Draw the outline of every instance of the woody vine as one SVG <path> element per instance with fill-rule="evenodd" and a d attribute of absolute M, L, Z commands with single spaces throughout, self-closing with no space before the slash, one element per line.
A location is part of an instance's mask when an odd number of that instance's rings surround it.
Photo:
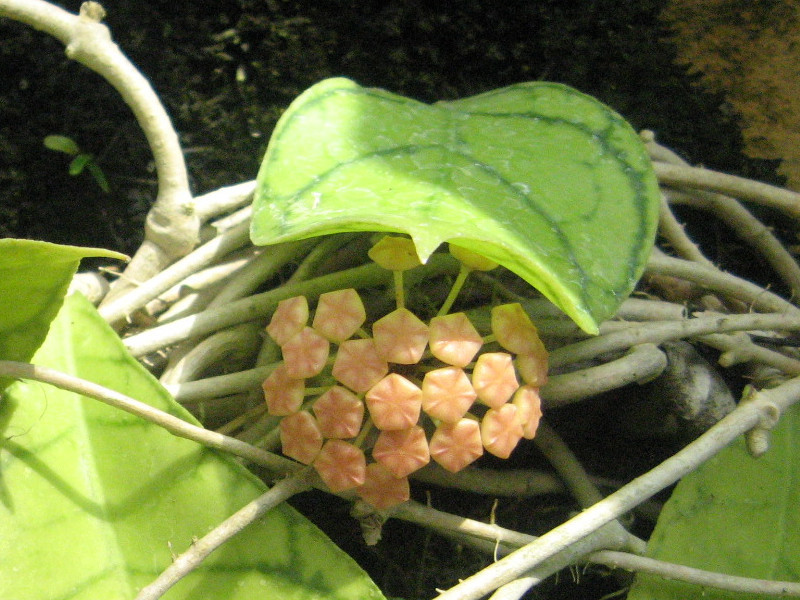
<path fill-rule="evenodd" d="M 742 202 L 764 204 L 796 219 L 800 197 L 790 191 L 686 165 L 647 131 L 640 134 L 660 187 L 659 239 L 670 256 L 655 248 L 644 268 L 643 294 L 623 301 L 592 338 L 509 271 L 483 272 L 482 256 L 453 247 L 455 258 L 438 251 L 423 264 L 405 264 L 395 248 L 382 262 L 375 237 L 346 230 L 327 237 L 286 241 L 266 251 L 252 246 L 249 236 L 253 181 L 192 198 L 177 137 L 153 90 L 111 41 L 99 4 L 86 2 L 77 16 L 40 1 L 0 0 L 0 15 L 20 20 L 61 39 L 69 56 L 97 71 L 120 91 L 149 138 L 159 176 L 159 194 L 147 221 L 146 242 L 99 304 L 99 315 L 118 330 L 127 351 L 153 370 L 174 399 L 221 422 L 213 432 L 120 393 L 45 367 L 12 360 L 0 361 L 2 376 L 43 382 L 103 401 L 184 437 L 267 468 L 273 486 L 188 547 L 154 581 L 138 590 L 136 599 L 159 598 L 225 543 L 292 495 L 313 486 L 354 499 L 353 490 L 365 501 L 354 506 L 369 534 L 388 517 L 416 523 L 505 556 L 437 596 L 444 599 L 516 598 L 565 566 L 590 562 L 729 591 L 800 596 L 800 584 L 693 568 L 642 556 L 647 543 L 627 532 L 619 519 L 628 511 L 697 468 L 743 434 L 753 455 L 769 453 L 769 433 L 800 396 L 800 360 L 784 336 L 800 329 L 800 313 L 792 301 L 721 270 L 706 259 L 675 218 L 671 206 L 691 203 L 725 222 L 772 267 L 795 297 L 800 288 L 800 270 L 794 258 Z M 654 380 L 669 367 L 665 344 L 684 339 L 719 350 L 721 367 L 747 366 L 749 387 L 737 405 L 691 407 L 710 421 L 691 423 L 704 431 L 671 458 L 604 497 L 555 430 L 546 423 L 547 412 L 629 384 Z M 409 499 L 408 475 L 421 483 L 509 496 L 568 490 L 584 511 L 539 538 L 447 514 Z M 531 438 L 559 475 L 474 469 L 461 470 L 485 451 L 505 458 L 523 438 Z M 448 315 L 468 271 L 490 293 L 463 302 L 458 335 L 443 336 L 435 321 Z M 425 323 L 406 309 L 405 292 L 454 282 Z M 351 423 L 326 420 L 324 396 L 339 416 L 355 410 Z M 360 368 L 345 369 L 343 349 L 354 334 L 352 362 Z M 485 344 L 500 346 L 477 357 L 467 349 Z M 285 283 L 264 289 L 277 273 L 289 270 Z M 683 297 L 664 299 L 680 279 Z M 345 472 L 338 451 L 356 460 Z M 368 382 L 359 380 L 376 363 L 379 367 Z M 444 469 L 419 469 L 432 458 Z M 338 345 L 338 356 L 327 360 L 330 343 Z M 359 332 L 369 312 L 371 332 Z M 389 367 L 389 363 L 420 369 L 415 372 Z M 398 252 L 416 257 L 414 244 Z M 370 447 L 374 462 L 368 465 L 364 450 Z M 539 395 L 546 420 L 539 424 Z M 199 246 L 202 231 L 214 236 Z M 349 314 L 365 314 L 347 326 Z M 316 307 L 310 327 L 308 303 Z"/>

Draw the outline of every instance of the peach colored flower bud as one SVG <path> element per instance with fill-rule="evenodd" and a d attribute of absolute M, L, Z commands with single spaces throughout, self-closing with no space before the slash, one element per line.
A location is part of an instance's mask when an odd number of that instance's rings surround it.
<path fill-rule="evenodd" d="M 499 407 L 508 401 L 519 386 L 514 369 L 512 358 L 508 353 L 495 352 L 497 353 L 486 353 L 479 356 L 472 373 L 472 383 L 481 401 L 491 407 L 495 408 Z"/>
<path fill-rule="evenodd" d="M 365 392 L 375 385 L 382 377 L 388 373 L 388 363 L 379 356 L 373 340 L 369 339 L 356 339 L 343 342 L 339 347 L 332 369 L 332 375 L 336 380 L 357 393 Z"/>
<path fill-rule="evenodd" d="M 523 429 L 517 414 L 518 410 L 514 404 L 505 404 L 497 408 L 490 408 L 483 417 L 480 428 L 483 444 L 487 451 L 500 458 L 508 458 L 523 436 Z"/>
<path fill-rule="evenodd" d="M 404 377 L 395 373 L 391 373 L 383 378 L 366 393 L 365 398 L 371 419 L 377 428 L 383 430 L 399 430 L 409 428 L 416 424 L 420 417 L 422 392 L 420 388 Z"/>
<path fill-rule="evenodd" d="M 280 345 L 286 343 L 292 336 L 301 331 L 308 321 L 309 313 L 307 299 L 303 296 L 292 297 L 279 302 L 270 322 L 266 329 L 267 332 L 274 341 Z"/>
<path fill-rule="evenodd" d="M 456 367 L 446 367 L 430 371 L 425 375 L 422 385 L 422 408 L 430 417 L 449 423 L 454 423 L 463 417 L 477 398 L 477 394 L 463 369 Z"/>
<path fill-rule="evenodd" d="M 505 349 L 516 354 L 547 354 L 543 343 L 539 337 L 537 329 L 519 303 L 512 303 L 493 307 L 491 313 L 491 328 L 499 344 Z"/>
<path fill-rule="evenodd" d="M 366 314 L 364 306 L 356 290 L 349 288 L 321 294 L 317 306 L 312 325 L 314 329 L 332 342 L 340 343 L 352 337 L 363 324 L 366 319 Z"/>
<path fill-rule="evenodd" d="M 438 359 L 448 364 L 459 367 L 465 367 L 471 362 L 483 344 L 482 338 L 464 313 L 453 313 L 448 315 L 433 317 L 430 322 L 429 333 L 431 353 Z"/>
<path fill-rule="evenodd" d="M 404 237 L 386 235 L 370 249 L 368 253 L 369 258 L 382 267 L 388 270 L 395 271 L 405 271 L 421 265 L 414 243 L 411 239 Z"/>
<path fill-rule="evenodd" d="M 473 462 L 483 454 L 483 446 L 479 423 L 472 419 L 464 418 L 455 423 L 442 423 L 436 430 L 430 440 L 430 453 L 432 458 L 444 468 L 452 472 L 457 472 Z"/>
<path fill-rule="evenodd" d="M 404 477 L 426 465 L 430 459 L 428 443 L 423 428 L 417 425 L 407 429 L 392 431 L 382 431 L 379 435 L 371 452 L 376 461 L 384 466 L 396 477 Z"/>
<path fill-rule="evenodd" d="M 524 382 L 535 387 L 542 387 L 548 382 L 548 354 L 545 350 L 544 353 L 524 354 L 517 355 L 515 361 L 517 371 Z"/>
<path fill-rule="evenodd" d="M 356 490 L 357 494 L 376 509 L 383 510 L 407 501 L 410 497 L 410 487 L 407 477 L 396 478 L 388 469 L 378 463 L 372 463 L 366 466 L 366 476 L 364 484 Z"/>
<path fill-rule="evenodd" d="M 467 267 L 474 270 L 485 271 L 491 270 L 497 267 L 498 263 L 493 261 L 478 253 L 460 246 L 449 243 L 448 246 L 450 254 L 454 256 L 458 260 Z"/>
<path fill-rule="evenodd" d="M 517 407 L 517 417 L 522 426 L 523 436 L 527 439 L 534 439 L 542 415 L 541 404 L 541 400 L 538 387 L 528 385 L 524 385 L 517 390 L 511 403 Z"/>
<path fill-rule="evenodd" d="M 364 483 L 366 474 L 366 459 L 363 451 L 352 444 L 341 440 L 327 440 L 313 463 L 314 467 L 331 492 L 336 493 L 357 487 Z"/>
<path fill-rule="evenodd" d="M 300 411 L 282 419 L 279 424 L 281 446 L 283 454 L 304 464 L 310 464 L 317 456 L 323 445 L 323 435 L 315 418 L 307 411 Z"/>
<path fill-rule="evenodd" d="M 379 354 L 390 363 L 403 364 L 416 364 L 421 359 L 428 341 L 428 326 L 406 308 L 398 308 L 374 323 L 372 329 L 374 341 Z"/>
<path fill-rule="evenodd" d="M 331 343 L 310 327 L 306 326 L 281 346 L 284 362 L 288 376 L 296 379 L 312 377 L 320 373 L 325 366 L 329 353 Z"/>
<path fill-rule="evenodd" d="M 342 386 L 333 386 L 319 397 L 314 403 L 312 409 L 319 423 L 320 428 L 325 438 L 352 438 L 357 436 L 362 426 L 365 411 L 363 402 L 354 394 Z"/>
<path fill-rule="evenodd" d="M 289 415 L 298 411 L 303 403 L 305 387 L 304 380 L 291 378 L 287 374 L 285 365 L 281 362 L 265 380 L 262 385 L 269 415 L 282 416 Z"/>

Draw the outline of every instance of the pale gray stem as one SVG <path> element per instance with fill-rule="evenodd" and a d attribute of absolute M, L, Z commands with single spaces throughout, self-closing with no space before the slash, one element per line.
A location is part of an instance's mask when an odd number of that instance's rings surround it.
<path fill-rule="evenodd" d="M 249 223 L 245 222 L 208 242 L 187 256 L 175 263 L 124 295 L 102 305 L 99 310 L 101 316 L 109 323 L 116 323 L 125 319 L 136 310 L 140 308 L 194 272 L 233 251 L 249 243 Z"/>
<path fill-rule="evenodd" d="M 165 429 L 174 435 L 195 441 L 205 446 L 223 450 L 256 464 L 262 465 L 275 473 L 292 473 L 302 466 L 295 462 L 270 453 L 236 439 L 199 427 L 133 398 L 91 382 L 42 366 L 12 361 L 0 361 L 0 376 L 38 381 L 97 400 L 149 421 Z"/>
<path fill-rule="evenodd" d="M 646 343 L 660 344 L 665 341 L 692 338 L 708 334 L 758 330 L 796 331 L 800 329 L 800 316 L 793 314 L 788 315 L 771 313 L 763 314 L 752 314 L 706 316 L 679 321 L 651 322 L 633 325 L 556 349 L 550 355 L 550 366 L 558 366 L 591 359 L 604 353 L 624 350 L 634 345 Z"/>
<path fill-rule="evenodd" d="M 219 547 L 269 511 L 297 493 L 305 491 L 311 487 L 308 478 L 308 468 L 278 482 L 272 488 L 240 509 L 207 534 L 195 542 L 150 584 L 140 590 L 134 600 L 158 600 L 173 586 L 184 577 L 200 566 L 203 560 Z"/>
<path fill-rule="evenodd" d="M 798 308 L 777 295 L 743 279 L 722 271 L 716 268 L 667 256 L 660 252 L 654 251 L 647 263 L 646 272 L 653 274 L 667 275 L 676 277 L 690 281 L 710 291 L 716 292 L 744 302 L 756 310 L 778 312 L 785 312 L 789 314 L 800 314 Z"/>
<path fill-rule="evenodd" d="M 685 259 L 690 260 L 713 267 L 713 263 L 702 253 L 697 245 L 688 237 L 683 226 L 677 220 L 670 207 L 664 194 L 661 194 L 660 205 L 659 232 L 673 248 L 677 254 L 681 256 Z"/>
<path fill-rule="evenodd" d="M 644 383 L 653 379 L 663 372 L 667 365 L 667 359 L 663 352 L 654 344 L 642 344 L 633 347 L 625 356 L 601 365 L 550 377 L 547 384 L 541 389 L 541 396 L 547 408 L 555 408 L 633 383 Z"/>
<path fill-rule="evenodd" d="M 800 219 L 800 194 L 778 187 L 737 176 L 722 173 L 702 168 L 654 162 L 653 167 L 660 183 L 675 186 L 710 190 L 775 208 L 796 219 Z"/>
<path fill-rule="evenodd" d="M 716 454 L 745 432 L 757 425 L 765 414 L 778 410 L 784 410 L 800 399 L 800 378 L 795 378 L 773 389 L 757 392 L 752 400 L 741 404 L 731 413 L 689 445 L 653 469 L 533 542 L 498 561 L 438 596 L 438 600 L 475 600 L 534 569 L 543 562 L 629 510 L 690 472 Z"/>

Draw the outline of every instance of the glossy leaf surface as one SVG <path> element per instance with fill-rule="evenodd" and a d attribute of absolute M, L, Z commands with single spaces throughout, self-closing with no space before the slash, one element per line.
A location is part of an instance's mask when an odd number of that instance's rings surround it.
<path fill-rule="evenodd" d="M 618 114 L 594 99 L 568 87 L 551 83 L 523 83 L 457 101 L 428 105 L 380 90 L 363 88 L 346 79 L 336 78 L 319 82 L 294 101 L 278 123 L 259 172 L 251 234 L 255 244 L 267 244 L 344 231 L 392 231 L 409 233 L 423 262 L 445 241 L 476 251 L 517 273 L 558 305 L 586 331 L 597 332 L 597 324 L 613 314 L 640 276 L 654 240 L 658 209 L 658 186 L 647 156 L 635 132 Z"/>
<path fill-rule="evenodd" d="M 192 543 L 264 490 L 264 485 L 231 458 L 170 434 L 138 418 L 98 402 L 36 382 L 22 381 L 9 386 L 0 409 L 0 598 L 20 600 L 128 600 Z M 288 506 L 283 504 L 216 551 L 202 566 L 163 596 L 166 600 L 219 598 L 227 600 L 276 599 L 379 599 L 383 597 L 359 567 L 316 528 Z M 126 352 L 120 341 L 83 296 L 70 295 L 33 362 L 77 375 L 135 397 L 187 420 L 194 419 L 170 398 L 158 382 Z"/>
<path fill-rule="evenodd" d="M 81 259 L 85 257 L 103 257 L 126 259 L 124 255 L 108 250 L 59 245 L 38 241 L 15 239 L 1 239 L 0 244 L 0 358 L 7 360 L 28 361 L 35 351 L 44 340 L 51 320 L 56 316 L 68 287 Z"/>
<path fill-rule="evenodd" d="M 743 440 L 739 440 L 681 481 L 664 507 L 648 546 L 647 555 L 653 558 L 726 574 L 773 580 L 800 581 L 800 435 L 800 406 L 794 406 L 783 417 L 773 432 L 771 450 L 756 460 L 747 453 Z M 638 575 L 628 600 L 750 600 L 775 597 L 718 591 L 688 584 L 669 581 L 649 575 Z"/>

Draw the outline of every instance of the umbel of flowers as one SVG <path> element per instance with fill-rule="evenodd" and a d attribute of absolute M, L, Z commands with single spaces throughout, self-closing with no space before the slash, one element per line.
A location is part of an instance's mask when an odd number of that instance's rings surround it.
<path fill-rule="evenodd" d="M 482 337 L 464 312 L 447 313 L 470 271 L 491 269 L 498 265 L 466 249 L 450 245 L 450 252 L 462 263 L 459 274 L 439 313 L 426 324 L 404 306 L 402 272 L 420 265 L 412 240 L 401 236 L 385 236 L 368 253 L 377 264 L 394 272 L 397 308 L 371 324 L 371 333 L 365 330 L 366 310 L 355 289 L 344 289 L 321 294 L 312 318 L 306 297 L 298 296 L 280 302 L 266 331 L 282 349 L 283 361 L 262 384 L 269 414 L 282 417 L 279 425 L 282 453 L 302 463 L 312 465 L 333 493 L 353 489 L 366 501 L 381 510 L 409 499 L 408 476 L 433 460 L 446 469 L 456 473 L 487 452 L 506 459 L 522 438 L 533 439 L 541 416 L 539 389 L 547 378 L 547 353 L 531 320 L 519 304 L 496 305 L 491 312 L 491 333 Z M 481 351 L 490 344 L 491 351 Z"/>

